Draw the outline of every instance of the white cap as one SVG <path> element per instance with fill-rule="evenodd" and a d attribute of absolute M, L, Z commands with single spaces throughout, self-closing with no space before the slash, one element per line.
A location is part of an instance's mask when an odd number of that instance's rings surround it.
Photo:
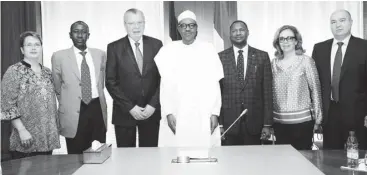
<path fill-rule="evenodd" d="M 187 10 L 183 12 L 178 16 L 177 21 L 178 19 L 178 23 L 182 20 L 187 18 L 192 19 L 195 21 L 196 21 L 196 16 L 192 11 L 188 10 Z"/>

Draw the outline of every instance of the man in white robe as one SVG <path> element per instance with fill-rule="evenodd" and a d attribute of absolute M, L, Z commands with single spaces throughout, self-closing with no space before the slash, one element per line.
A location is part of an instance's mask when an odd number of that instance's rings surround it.
<path fill-rule="evenodd" d="M 221 94 L 219 81 L 224 77 L 222 65 L 214 46 L 210 43 L 196 40 L 197 30 L 196 15 L 190 11 L 185 11 L 178 16 L 178 30 L 182 38 L 180 41 L 175 41 L 164 46 L 154 58 L 161 76 L 160 95 L 162 118 L 160 128 L 158 146 L 185 147 L 208 147 L 221 145 L 220 138 L 220 133 L 218 127 L 218 117 L 220 113 L 221 103 Z"/>

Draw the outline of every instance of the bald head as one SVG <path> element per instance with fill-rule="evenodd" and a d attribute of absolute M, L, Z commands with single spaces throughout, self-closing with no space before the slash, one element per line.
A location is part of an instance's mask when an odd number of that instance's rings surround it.
<path fill-rule="evenodd" d="M 339 40 L 337 41 L 341 41 L 343 40 L 350 35 L 351 35 L 351 28 L 353 21 L 350 14 L 347 10 L 341 9 L 342 10 L 337 10 L 334 12 L 332 14 L 330 18 L 330 27 L 335 39 Z"/>
<path fill-rule="evenodd" d="M 348 19 L 352 21 L 351 15 L 349 11 L 342 9 L 341 9 L 334 11 L 331 15 L 331 19 L 334 15 L 338 15 L 342 14 L 347 17 L 348 17 Z"/>

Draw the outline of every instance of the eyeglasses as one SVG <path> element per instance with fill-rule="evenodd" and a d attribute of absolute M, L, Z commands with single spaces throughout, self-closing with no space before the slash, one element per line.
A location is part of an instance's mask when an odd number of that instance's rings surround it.
<path fill-rule="evenodd" d="M 290 36 L 286 37 L 279 37 L 279 42 L 284 43 L 284 42 L 295 41 L 296 38 L 293 36 Z"/>
<path fill-rule="evenodd" d="M 141 26 L 146 22 L 144 21 L 140 21 L 138 22 L 125 22 L 127 25 L 132 26 L 139 25 L 137 26 Z"/>
<path fill-rule="evenodd" d="M 178 26 L 183 29 L 187 29 L 188 26 L 191 30 L 192 29 L 194 28 L 198 25 L 194 23 L 187 24 L 183 23 L 179 25 Z"/>
<path fill-rule="evenodd" d="M 42 46 L 40 43 L 33 44 L 27 43 L 29 44 L 24 45 L 24 47 L 28 47 L 28 48 L 32 47 L 39 48 Z"/>

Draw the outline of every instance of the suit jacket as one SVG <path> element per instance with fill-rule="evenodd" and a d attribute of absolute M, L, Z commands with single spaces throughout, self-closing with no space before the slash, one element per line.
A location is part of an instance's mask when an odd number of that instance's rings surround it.
<path fill-rule="evenodd" d="M 220 121 L 223 125 L 224 129 L 227 129 L 236 119 L 244 109 L 248 109 L 247 114 L 243 116 L 242 120 L 244 120 L 249 133 L 254 134 L 259 134 L 261 131 L 264 125 L 272 125 L 273 122 L 272 113 L 273 98 L 272 93 L 272 74 L 270 60 L 267 53 L 249 46 L 248 51 L 248 59 L 244 86 L 241 86 L 237 76 L 235 57 L 233 47 L 231 47 L 219 53 L 220 58 L 223 66 L 224 73 L 224 77 L 221 81 L 222 101 L 222 105 L 220 117 Z M 227 132 L 231 134 L 237 134 L 239 131 L 240 121 L 236 121 L 238 122 Z"/>
<path fill-rule="evenodd" d="M 339 100 L 344 124 L 349 130 L 354 129 L 357 127 L 363 127 L 364 117 L 367 113 L 367 45 L 367 41 L 362 39 L 351 36 L 346 51 L 342 65 L 339 86 Z M 330 39 L 323 42 L 315 44 L 313 49 L 312 58 L 314 58 L 319 74 L 322 92 L 322 97 L 324 117 L 324 123 L 328 121 L 328 117 L 331 95 L 331 68 L 330 61 L 333 39 Z"/>
<path fill-rule="evenodd" d="M 143 70 L 141 75 L 133 51 L 127 35 L 125 37 L 109 44 L 107 50 L 106 79 L 106 87 L 113 99 L 113 110 L 112 123 L 116 125 L 127 126 L 135 126 L 137 121 L 132 116 L 129 112 L 135 105 L 142 107 L 144 107 L 148 104 L 156 108 L 155 113 L 148 120 L 160 120 L 159 90 L 160 76 L 156 65 L 154 61 L 154 58 L 162 46 L 162 42 L 160 40 L 147 36 L 143 36 Z"/>
<path fill-rule="evenodd" d="M 54 84 L 56 93 L 59 103 L 59 107 L 58 112 L 60 120 L 61 130 L 61 135 L 62 135 L 68 138 L 74 138 L 76 134 L 79 120 L 80 107 L 81 101 L 81 89 L 80 72 L 77 63 L 73 47 L 68 49 L 62 50 L 55 52 L 52 56 L 52 75 L 54 80 Z M 103 117 L 104 122 L 107 130 L 107 106 L 105 97 L 104 92 L 104 86 L 105 68 L 106 56 L 105 52 L 99 49 L 89 48 L 89 50 L 93 60 L 95 71 L 95 75 L 97 83 L 97 88 L 101 105 Z"/>

